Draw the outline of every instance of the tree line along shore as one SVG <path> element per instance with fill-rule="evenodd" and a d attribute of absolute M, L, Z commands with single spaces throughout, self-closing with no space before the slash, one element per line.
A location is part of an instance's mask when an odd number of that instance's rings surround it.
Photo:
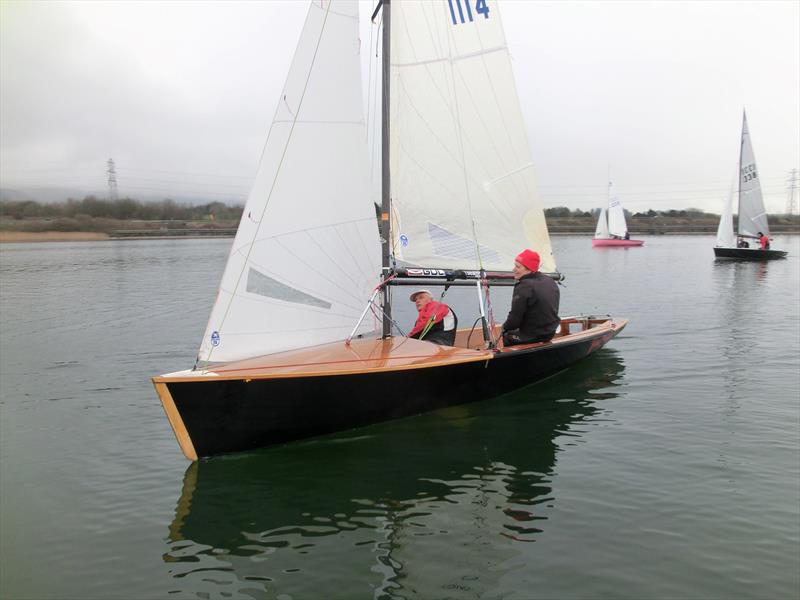
<path fill-rule="evenodd" d="M 65 241 L 171 237 L 169 238 L 225 237 L 234 235 L 243 210 L 242 206 L 230 206 L 220 202 L 187 206 L 168 199 L 158 202 L 143 202 L 128 198 L 112 201 L 89 196 L 81 200 L 69 200 L 59 203 L 39 203 L 35 201 L 0 201 L 0 242 L 42 241 Z M 632 235 L 711 234 L 716 232 L 720 216 L 697 209 L 673 210 L 661 211 L 650 210 L 636 213 L 625 211 L 629 230 Z M 591 211 L 561 207 L 544 209 L 550 235 L 590 234 L 594 232 L 599 208 Z M 769 217 L 772 234 L 800 233 L 800 215 L 784 215 L 776 214 Z"/>

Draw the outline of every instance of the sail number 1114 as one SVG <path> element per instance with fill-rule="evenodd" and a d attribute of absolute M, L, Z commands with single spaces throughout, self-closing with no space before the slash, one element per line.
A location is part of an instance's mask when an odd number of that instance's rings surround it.
<path fill-rule="evenodd" d="M 486 18 L 489 18 L 489 8 L 486 4 L 487 0 L 448 0 L 449 7 L 453 25 L 464 24 L 469 20 L 470 22 L 474 21 L 472 5 L 474 1 L 474 10 L 477 15 L 482 15 Z"/>

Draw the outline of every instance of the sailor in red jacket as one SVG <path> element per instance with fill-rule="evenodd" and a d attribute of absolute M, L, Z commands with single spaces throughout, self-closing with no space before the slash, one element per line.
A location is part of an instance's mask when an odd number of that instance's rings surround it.
<path fill-rule="evenodd" d="M 442 345 L 452 346 L 455 340 L 456 326 L 457 319 L 448 305 L 433 300 L 430 290 L 421 289 L 414 292 L 410 295 L 410 300 L 415 303 L 419 314 L 413 329 L 409 332 L 409 337 L 432 342 Z"/>
<path fill-rule="evenodd" d="M 762 250 L 768 250 L 770 247 L 769 238 L 761 232 L 759 230 L 758 235 L 759 241 Z"/>

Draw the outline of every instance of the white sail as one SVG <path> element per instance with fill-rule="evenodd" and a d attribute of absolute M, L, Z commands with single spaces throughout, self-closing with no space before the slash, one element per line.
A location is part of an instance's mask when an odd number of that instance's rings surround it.
<path fill-rule="evenodd" d="M 729 194 L 725 200 L 722 213 L 718 227 L 716 239 L 716 246 L 721 247 L 732 248 L 736 246 L 736 242 L 733 227 L 733 207 L 734 185 L 732 182 Z"/>
<path fill-rule="evenodd" d="M 627 228 L 624 211 L 614 190 L 613 183 L 609 181 L 608 224 L 608 231 L 611 236 L 616 236 L 624 238 L 627 233 Z"/>
<path fill-rule="evenodd" d="M 767 216 L 763 201 L 759 175 L 757 169 L 753 150 L 747 123 L 746 114 L 743 114 L 743 120 L 741 142 L 739 178 L 739 195 L 738 234 L 749 236 L 756 236 L 758 232 L 769 235 Z"/>
<path fill-rule="evenodd" d="M 420 266 L 448 268 L 484 268 L 492 270 L 510 270 L 515 256 L 524 248 L 534 248 L 542 257 L 541 271 L 554 272 L 556 268 L 542 207 L 536 196 L 536 185 L 527 138 L 498 6 L 494 0 L 422 0 L 391 3 L 391 93 L 390 122 L 392 221 L 393 252 L 400 261 Z"/>
<path fill-rule="evenodd" d="M 609 233 L 608 226 L 607 209 L 603 207 L 600 212 L 597 223 L 595 234 L 594 238 L 601 239 L 610 239 L 610 235 Z"/>
<path fill-rule="evenodd" d="M 356 0 L 311 1 L 306 20 L 268 136 L 252 190 L 245 207 L 198 356 L 198 363 L 222 362 L 344 339 L 350 332 L 380 274 L 379 242 L 376 217 L 368 186 L 368 161 L 362 105 L 359 48 L 358 8 Z"/>

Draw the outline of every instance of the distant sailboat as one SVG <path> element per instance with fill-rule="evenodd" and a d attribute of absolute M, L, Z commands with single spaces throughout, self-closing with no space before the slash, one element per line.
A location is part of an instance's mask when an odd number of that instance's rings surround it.
<path fill-rule="evenodd" d="M 559 279 L 541 203 L 537 200 L 529 150 L 498 7 L 494 0 L 478 0 L 474 5 L 440 0 L 382 0 L 383 24 L 383 203 L 378 223 L 369 189 L 367 152 L 361 97 L 358 3 L 354 0 L 310 1 L 308 15 L 193 369 L 152 378 L 182 451 L 190 459 L 287 442 L 493 397 L 546 377 L 599 350 L 625 327 L 627 321 L 606 316 L 564 318 L 553 341 L 504 348 L 489 298 L 489 286 L 514 284 L 510 270 L 517 252 L 529 246 L 542 254 L 542 271 Z M 391 289 L 395 286 L 470 286 L 478 296 L 475 326 L 458 330 L 453 347 L 407 337 L 392 317 Z"/>
<path fill-rule="evenodd" d="M 613 183 L 609 181 L 608 188 L 608 207 L 602 207 L 598 220 L 594 238 L 591 243 L 595 247 L 624 247 L 643 246 L 644 240 L 630 240 L 623 208 L 613 188 Z"/>
<path fill-rule="evenodd" d="M 748 128 L 746 116 L 744 112 L 740 148 L 739 170 L 737 235 L 734 239 L 732 214 L 733 192 L 729 195 L 722 214 L 718 228 L 716 245 L 714 251 L 716 258 L 752 260 L 767 260 L 786 257 L 787 252 L 770 249 L 768 244 L 766 248 L 761 248 L 759 233 L 769 238 L 769 227 L 761 190 L 760 181 Z"/>

